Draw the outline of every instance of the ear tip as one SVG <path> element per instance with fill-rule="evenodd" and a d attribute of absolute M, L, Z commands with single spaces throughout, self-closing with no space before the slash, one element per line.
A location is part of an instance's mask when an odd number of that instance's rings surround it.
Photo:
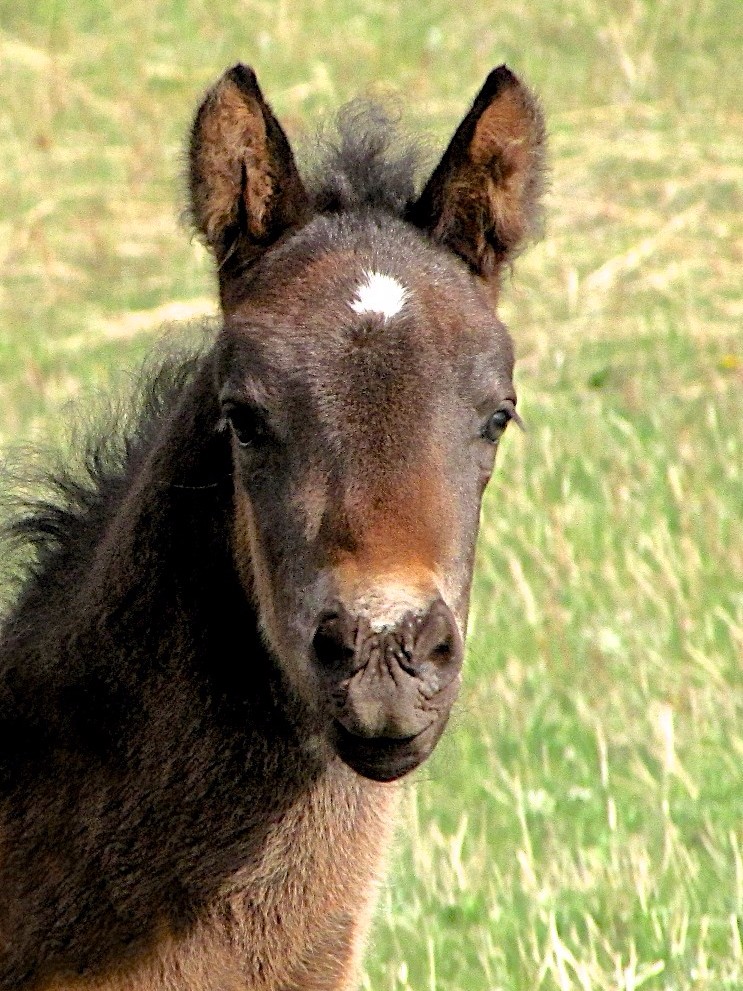
<path fill-rule="evenodd" d="M 227 81 L 234 83 L 239 89 L 247 95 L 254 96 L 261 96 L 261 92 L 255 71 L 250 67 L 242 63 L 238 62 L 225 72 L 223 78 Z"/>
<path fill-rule="evenodd" d="M 491 99 L 498 95 L 502 91 L 508 88 L 521 85 L 519 79 L 506 64 L 501 64 L 490 72 L 486 79 L 481 91 L 482 97 L 486 96 Z"/>
<path fill-rule="evenodd" d="M 525 83 L 504 63 L 490 72 L 482 88 L 474 101 L 473 109 L 482 112 L 497 102 L 501 97 L 510 92 L 512 96 L 531 119 L 534 140 L 538 144 L 543 144 L 545 137 L 545 127 L 540 102 L 529 86 Z"/>
<path fill-rule="evenodd" d="M 518 81 L 517 77 L 507 64 L 503 63 L 490 71 L 488 76 L 488 80 L 495 79 L 500 79 L 504 81 Z"/>

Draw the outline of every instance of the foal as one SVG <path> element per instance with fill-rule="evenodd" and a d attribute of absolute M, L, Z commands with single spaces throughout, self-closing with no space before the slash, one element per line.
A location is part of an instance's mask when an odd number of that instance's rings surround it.
<path fill-rule="evenodd" d="M 290 146 L 250 70 L 238 64 L 207 93 L 194 121 L 189 152 L 193 222 L 216 259 L 224 323 L 209 351 L 160 372 L 118 457 L 100 447 L 90 456 L 86 482 L 57 478 L 58 501 L 35 506 L 14 529 L 34 550 L 32 566 L 0 635 L 0 988 L 36 991 L 339 991 L 354 988 L 395 804 L 395 781 L 426 759 L 444 729 L 459 683 L 479 507 L 500 436 L 516 414 L 511 340 L 495 313 L 499 276 L 532 231 L 540 194 L 544 134 L 537 102 L 505 66 L 492 72 L 419 196 L 406 157 L 387 148 L 383 135 L 355 121 L 316 177 L 300 177 Z"/>

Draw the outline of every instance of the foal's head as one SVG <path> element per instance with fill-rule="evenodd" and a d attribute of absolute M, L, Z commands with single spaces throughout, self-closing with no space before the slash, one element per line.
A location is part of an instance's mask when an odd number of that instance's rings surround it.
<path fill-rule="evenodd" d="M 372 142 L 365 157 L 341 151 L 328 182 L 306 190 L 287 140 L 249 69 L 236 65 L 209 91 L 195 119 L 190 152 L 190 181 L 194 222 L 218 261 L 224 324 L 218 343 L 218 394 L 231 433 L 235 484 L 233 553 L 244 585 L 256 602 L 267 643 L 334 750 L 357 772 L 382 781 L 397 778 L 429 756 L 445 725 L 459 685 L 479 508 L 501 435 L 516 415 L 511 338 L 495 313 L 498 276 L 532 230 L 541 183 L 543 123 L 534 99 L 505 66 L 492 72 L 419 197 L 398 180 L 388 188 Z"/>

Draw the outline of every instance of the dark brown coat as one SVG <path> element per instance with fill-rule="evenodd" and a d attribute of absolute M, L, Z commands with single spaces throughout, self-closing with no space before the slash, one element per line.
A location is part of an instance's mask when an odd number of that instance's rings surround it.
<path fill-rule="evenodd" d="M 134 991 L 342 991 L 353 987 L 389 839 L 398 779 L 427 758 L 443 730 L 458 689 L 480 501 L 501 432 L 516 415 L 511 340 L 495 313 L 499 274 L 533 229 L 541 183 L 543 128 L 536 102 L 505 66 L 493 71 L 419 196 L 408 152 L 396 153 L 371 117 L 347 117 L 340 142 L 317 177 L 301 177 L 284 134 L 249 69 L 236 65 L 207 94 L 194 123 L 189 155 L 193 222 L 216 258 L 224 323 L 211 349 L 162 369 L 149 388 L 136 426 L 121 445 L 94 446 L 84 479 L 56 478 L 57 499 L 31 508 L 15 525 L 15 537 L 30 543 L 35 559 L 0 635 L 0 988 Z"/>

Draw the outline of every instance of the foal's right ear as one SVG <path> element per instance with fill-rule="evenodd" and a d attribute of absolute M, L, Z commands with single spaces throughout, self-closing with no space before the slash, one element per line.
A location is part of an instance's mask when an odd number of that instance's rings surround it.
<path fill-rule="evenodd" d="M 221 266 L 229 259 L 239 263 L 251 263 L 286 231 L 298 227 L 308 218 L 309 204 L 286 136 L 262 94 L 253 70 L 239 63 L 226 72 L 206 95 L 196 115 L 192 130 L 189 154 L 189 181 L 192 218 L 197 229 Z"/>

